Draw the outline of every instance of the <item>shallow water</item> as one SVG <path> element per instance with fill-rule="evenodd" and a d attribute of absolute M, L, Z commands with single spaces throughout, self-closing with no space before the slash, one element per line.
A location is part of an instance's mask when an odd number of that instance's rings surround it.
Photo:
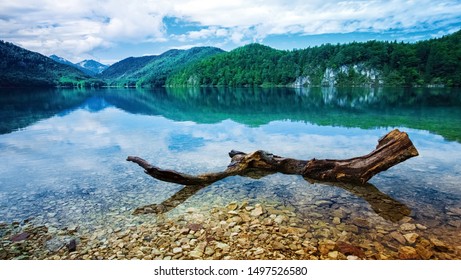
<path fill-rule="evenodd" d="M 335 185 L 308 182 L 299 176 L 274 174 L 258 179 L 239 177 L 226 178 L 205 188 L 183 191 L 182 197 L 170 199 L 167 216 L 174 218 L 193 208 L 206 215 L 209 210 L 229 203 L 246 201 L 290 209 L 307 224 L 325 227 L 332 225 L 334 217 L 340 217 L 340 230 L 361 233 L 365 239 L 377 232 L 390 232 L 409 222 L 420 225 L 421 230 L 453 246 L 460 246 L 461 207 L 461 94 L 459 90 L 435 89 L 377 89 L 321 88 L 299 89 L 205 89 L 166 89 L 144 90 L 122 89 L 92 90 L 1 90 L 0 95 L 0 156 L 2 160 L 0 171 L 0 224 L 26 220 L 56 228 L 77 226 L 83 231 L 97 228 L 118 227 L 156 221 L 156 215 L 130 215 L 137 207 L 150 204 L 160 204 L 181 190 L 183 186 L 157 181 L 147 176 L 137 165 L 124 161 L 128 155 L 137 155 L 160 167 L 194 174 L 223 170 L 229 162 L 227 154 L 232 149 L 248 152 L 261 149 L 283 156 L 301 159 L 320 158 L 347 158 L 366 154 L 374 149 L 379 138 L 394 128 L 407 132 L 420 154 L 372 178 L 367 186 Z M 385 238 L 381 242 L 392 248 L 392 242 Z"/>

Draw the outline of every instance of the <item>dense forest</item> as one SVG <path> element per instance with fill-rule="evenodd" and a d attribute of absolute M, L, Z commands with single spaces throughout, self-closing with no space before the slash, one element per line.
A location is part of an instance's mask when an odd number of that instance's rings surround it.
<path fill-rule="evenodd" d="M 173 49 L 161 54 L 157 56 L 145 56 L 136 58 L 132 57 L 123 60 L 113 65 L 104 71 L 100 76 L 103 79 L 111 86 L 142 87 L 159 87 L 164 86 L 167 78 L 172 74 L 180 70 L 188 65 L 224 51 L 220 49 L 212 47 L 196 47 L 188 50 L 181 50 Z"/>
<path fill-rule="evenodd" d="M 111 66 L 95 77 L 91 77 L 74 67 L 57 63 L 51 59 L 40 54 L 23 49 L 10 43 L 0 41 L 0 87 L 51 86 L 71 87 L 104 86 L 131 87 L 157 87 L 166 86 L 170 87 L 195 86 L 229 86 L 233 87 L 250 86 L 435 86 L 461 87 L 461 31 L 443 37 L 414 43 L 371 41 L 360 43 L 356 42 L 345 44 L 329 44 L 288 51 L 275 49 L 259 44 L 250 44 L 228 52 L 212 47 L 198 47 L 187 50 L 170 50 L 160 55 L 127 58 Z"/>
<path fill-rule="evenodd" d="M 238 48 L 230 52 L 213 56 L 187 67 L 167 80 L 167 86 L 276 86 L 280 85 L 297 86 L 333 86 L 354 86 L 371 85 L 402 86 L 461 86 L 461 30 L 453 34 L 437 39 L 422 41 L 415 43 L 368 41 L 363 43 L 336 44 L 338 45 L 327 44 L 300 50 L 282 51 L 258 44 L 252 44 Z"/>
<path fill-rule="evenodd" d="M 37 53 L 26 50 L 8 42 L 0 41 L 0 87 L 51 87 L 55 86 L 72 87 L 77 86 L 81 87 L 102 85 L 100 81 L 92 78 L 74 67 L 56 62 L 50 58 Z"/>

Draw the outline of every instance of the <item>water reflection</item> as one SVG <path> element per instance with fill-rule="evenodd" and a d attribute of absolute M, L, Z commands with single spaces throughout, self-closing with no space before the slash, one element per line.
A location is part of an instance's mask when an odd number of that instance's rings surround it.
<path fill-rule="evenodd" d="M 349 183 L 333 182 L 335 183 L 323 182 L 317 182 L 306 177 L 305 179 L 309 184 L 317 183 L 328 186 L 337 187 L 347 191 L 352 194 L 366 201 L 378 215 L 385 219 L 393 222 L 397 222 L 407 216 L 410 215 L 411 211 L 409 207 L 378 190 L 373 184 L 368 183 L 361 185 Z M 188 185 L 180 190 L 167 199 L 157 204 L 150 204 L 136 208 L 133 213 L 134 215 L 145 214 L 163 214 L 172 210 L 182 204 L 192 196 L 202 189 L 207 187 L 210 185 Z M 258 179 L 274 173 L 270 172 L 262 172 L 259 170 L 254 172 L 250 172 L 244 176 L 249 178 Z"/>
<path fill-rule="evenodd" d="M 216 123 L 229 119 L 252 127 L 259 126 L 278 120 L 302 121 L 319 125 L 328 125 L 365 128 L 403 126 L 425 130 L 441 135 L 448 140 L 461 141 L 461 89 L 395 88 L 214 88 L 161 88 L 152 90 L 120 89 L 94 90 L 85 91 L 77 90 L 14 91 L 0 92 L 0 106 L 2 114 L 0 121 L 0 133 L 7 133 L 29 125 L 39 120 L 57 114 L 63 114 L 79 108 L 85 108 L 92 112 L 114 106 L 132 114 L 159 115 L 175 121 L 193 121 L 197 123 Z"/>
<path fill-rule="evenodd" d="M 39 89 L 0 89 L 0 134 L 5 134 L 28 126 L 40 120 L 49 118 L 57 114 L 61 115 L 73 110 L 88 100 L 90 93 L 85 91 L 69 90 Z"/>
<path fill-rule="evenodd" d="M 322 88 L 300 89 L 206 89 L 178 89 L 132 90 L 116 89 L 80 91 L 76 90 L 9 91 L 0 93 L 0 156 L 9 160 L 0 170 L 0 224 L 32 218 L 33 222 L 55 228 L 55 232 L 64 227 L 77 226 L 90 234 L 103 228 L 128 228 L 141 222 L 156 223 L 156 217 L 131 214 L 137 206 L 155 203 L 150 211 L 167 213 L 167 217 L 177 218 L 188 213 L 188 209 L 196 209 L 193 215 L 208 216 L 211 208 L 225 206 L 234 201 L 240 204 L 245 201 L 280 211 L 288 210 L 303 219 L 303 224 L 317 236 L 315 227 L 329 229 L 328 238 L 336 238 L 343 232 L 352 233 L 357 243 L 369 240 L 398 248 L 389 233 L 401 230 L 400 225 L 409 222 L 419 226 L 417 232 L 422 239 L 434 235 L 458 246 L 461 221 L 461 196 L 459 185 L 461 170 L 461 106 L 459 90 L 437 89 L 348 89 Z M 348 158 L 369 152 L 380 136 L 394 128 L 400 128 L 408 133 L 422 155 L 372 178 L 372 185 L 360 186 L 317 183 L 308 186 L 302 177 L 276 174 L 249 174 L 254 179 L 233 177 L 208 186 L 184 187 L 154 181 L 135 166 L 125 161 L 127 155 L 140 155 L 160 166 L 193 174 L 219 170 L 229 162 L 225 156 L 230 149 L 249 150 L 262 149 L 293 158 Z M 367 221 L 368 226 L 352 231 L 348 226 L 356 221 Z M 334 225 L 334 218 L 340 218 L 340 225 Z"/>
<path fill-rule="evenodd" d="M 394 222 L 398 222 L 405 217 L 410 215 L 411 210 L 408 206 L 403 203 L 398 201 L 377 189 L 373 184 L 369 183 L 361 185 L 346 183 L 333 183 L 317 182 L 323 185 L 326 185 L 334 187 L 338 187 L 349 192 L 358 197 L 363 199 L 369 204 L 376 214 L 387 220 Z"/>
<path fill-rule="evenodd" d="M 186 186 L 177 192 L 167 199 L 162 202 L 158 204 L 151 204 L 139 207 L 135 209 L 133 213 L 134 215 L 145 214 L 161 214 L 166 213 L 172 210 L 178 206 L 182 204 L 188 199 L 202 189 L 210 185 L 192 185 L 190 186 Z"/>

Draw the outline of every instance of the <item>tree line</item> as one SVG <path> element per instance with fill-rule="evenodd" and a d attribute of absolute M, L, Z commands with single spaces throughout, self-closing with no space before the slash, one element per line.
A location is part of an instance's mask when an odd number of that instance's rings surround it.
<path fill-rule="evenodd" d="M 130 58 L 121 61 L 108 68 L 98 76 L 91 77 L 70 66 L 57 63 L 40 54 L 26 50 L 7 42 L 0 41 L 0 86 L 26 86 L 97 87 L 104 86 L 147 87 L 218 86 L 240 87 L 245 86 L 332 86 L 440 86 L 457 87 L 461 86 L 461 31 L 439 38 L 414 43 L 371 41 L 361 43 L 355 42 L 344 44 L 325 44 L 304 49 L 278 50 L 259 44 L 251 44 L 226 52 L 216 48 L 208 47 L 193 48 L 187 51 L 171 50 L 157 56 Z"/>
<path fill-rule="evenodd" d="M 325 44 L 300 50 L 282 51 L 258 44 L 250 44 L 227 53 L 218 54 L 188 66 L 168 78 L 166 82 L 166 86 L 282 86 L 291 85 L 301 77 L 305 78 L 306 84 L 315 86 L 326 85 L 328 70 L 333 73 L 334 84 L 338 86 L 380 85 L 393 86 L 439 86 L 460 87 L 461 81 L 461 30 L 455 33 L 441 38 L 422 41 L 415 43 L 372 41 L 361 43 L 356 42 L 345 44 Z"/>

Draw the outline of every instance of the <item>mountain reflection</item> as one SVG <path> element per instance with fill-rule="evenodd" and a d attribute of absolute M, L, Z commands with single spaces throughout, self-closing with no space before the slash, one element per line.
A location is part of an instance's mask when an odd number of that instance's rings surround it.
<path fill-rule="evenodd" d="M 443 136 L 447 140 L 461 141 L 461 91 L 457 89 L 397 88 L 159 88 L 150 90 L 136 89 L 111 89 L 83 91 L 79 90 L 6 91 L 0 92 L 0 106 L 1 110 L 0 133 L 4 134 L 30 125 L 39 120 L 58 114 L 62 115 L 77 109 L 85 109 L 89 111 L 98 111 L 110 106 L 114 106 L 131 114 L 158 115 L 176 121 L 192 121 L 198 123 L 217 123 L 227 119 L 253 127 L 279 120 L 301 121 L 319 125 L 367 128 L 380 127 L 397 127 L 402 126 L 430 131 Z"/>
<path fill-rule="evenodd" d="M 84 91 L 45 89 L 0 89 L 0 134 L 5 134 L 20 129 L 24 128 L 40 120 L 49 118 L 57 114 L 61 115 L 73 110 L 78 106 L 84 103 L 89 98 L 90 94 Z"/>

